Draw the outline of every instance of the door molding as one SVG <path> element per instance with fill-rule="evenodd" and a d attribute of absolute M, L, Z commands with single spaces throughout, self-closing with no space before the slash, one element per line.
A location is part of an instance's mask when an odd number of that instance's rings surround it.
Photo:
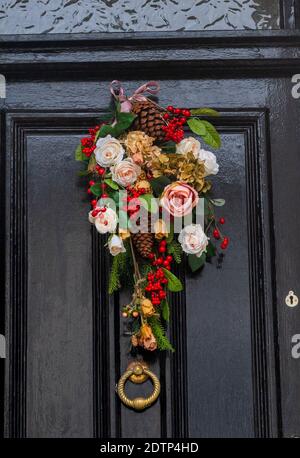
<path fill-rule="evenodd" d="M 275 287 L 275 267 L 271 260 L 269 239 L 273 240 L 272 227 L 272 210 L 268 192 L 270 188 L 270 156 L 268 135 L 268 111 L 255 109 L 232 111 L 223 109 L 215 123 L 221 132 L 243 134 L 245 138 L 248 228 L 250 272 L 254 273 L 250 279 L 252 342 L 254 428 L 256 437 L 277 436 L 279 427 L 280 412 L 278 356 L 272 348 L 277 348 L 274 329 L 277 325 L 276 308 L 274 303 Z M 104 110 L 92 111 L 65 110 L 44 112 L 34 111 L 10 112 L 6 114 L 10 127 L 11 136 L 7 144 L 7 152 L 11 151 L 11 157 L 7 159 L 7 218 L 10 214 L 7 236 L 7 328 L 9 356 L 7 361 L 6 388 L 6 435 L 10 437 L 26 437 L 26 382 L 27 284 L 27 250 L 26 137 L 31 134 L 82 134 Z M 115 381 L 110 379 L 110 373 L 113 368 L 117 380 L 120 369 L 119 353 L 120 339 L 118 328 L 119 310 L 116 303 L 112 314 L 113 301 L 107 294 L 108 256 L 98 236 L 93 230 L 91 240 L 92 253 L 100 253 L 100 257 L 93 254 L 92 263 L 93 277 L 94 367 L 93 371 L 94 401 L 94 436 L 99 437 L 122 436 L 120 419 L 121 411 L 120 403 L 112 394 L 110 388 Z M 161 359 L 161 379 L 163 384 L 161 406 L 162 437 L 187 437 L 189 432 L 187 404 L 187 362 L 186 306 L 184 294 L 178 294 L 172 304 L 177 320 L 173 320 L 170 329 L 171 339 L 176 342 L 177 350 L 173 356 Z M 166 407 L 173 413 L 170 425 L 163 418 Z M 183 267 L 180 272 L 184 279 Z"/>

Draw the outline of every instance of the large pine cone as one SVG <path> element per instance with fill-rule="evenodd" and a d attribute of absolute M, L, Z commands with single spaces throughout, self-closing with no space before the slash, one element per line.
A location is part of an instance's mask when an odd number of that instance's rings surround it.
<path fill-rule="evenodd" d="M 136 114 L 137 116 L 132 126 L 133 130 L 140 130 L 144 132 L 148 135 L 156 139 L 156 141 L 163 141 L 165 138 L 165 132 L 161 129 L 165 124 L 162 118 L 163 110 L 158 106 L 148 100 L 145 101 L 135 102 L 132 108 L 132 112 Z"/>
<path fill-rule="evenodd" d="M 138 253 L 144 258 L 148 258 L 149 254 L 153 251 L 154 243 L 154 235 L 151 231 L 151 221 L 150 216 L 149 214 L 149 219 L 145 221 L 143 219 L 140 223 L 141 232 L 139 232 L 132 234 L 132 240 L 135 247 Z"/>

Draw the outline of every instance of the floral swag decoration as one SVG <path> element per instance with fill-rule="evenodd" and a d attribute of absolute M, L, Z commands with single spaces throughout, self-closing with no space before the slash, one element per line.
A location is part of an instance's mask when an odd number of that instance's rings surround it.
<path fill-rule="evenodd" d="M 78 175 L 89 176 L 87 192 L 91 199 L 91 208 L 88 218 L 100 234 L 109 234 L 107 244 L 112 260 L 109 282 L 109 293 L 113 294 L 123 286 L 132 285 L 132 299 L 130 303 L 122 306 L 122 317 L 130 319 L 131 345 L 150 351 L 159 350 L 174 350 L 166 334 L 166 325 L 170 317 L 169 292 L 175 293 L 184 289 L 180 279 L 172 272 L 174 264 L 182 263 L 183 255 L 187 256 L 189 266 L 193 273 L 201 268 L 216 255 L 219 268 L 230 240 L 220 231 L 225 222 L 224 217 L 216 218 L 214 207 L 223 205 L 226 201 L 211 197 L 212 184 L 208 177 L 218 174 L 219 168 L 215 154 L 207 150 L 201 142 L 217 150 L 221 144 L 220 137 L 214 126 L 207 119 L 218 116 L 218 112 L 210 108 L 187 109 L 170 106 L 164 108 L 146 97 L 146 93 L 153 95 L 159 91 L 159 83 L 152 81 L 142 86 L 130 97 L 126 97 L 120 83 L 113 80 L 110 89 L 115 102 L 115 109 L 108 120 L 103 120 L 93 128 L 89 128 L 89 136 L 82 139 L 75 153 L 76 160 L 83 162 L 85 167 Z"/>

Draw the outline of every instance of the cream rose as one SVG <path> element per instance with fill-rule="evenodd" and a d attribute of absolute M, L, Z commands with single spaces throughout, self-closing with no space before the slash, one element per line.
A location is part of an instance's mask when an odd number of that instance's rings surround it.
<path fill-rule="evenodd" d="M 100 211 L 95 219 L 94 223 L 96 228 L 98 232 L 102 234 L 110 232 L 110 233 L 115 231 L 117 224 L 118 220 L 116 212 L 113 209 L 109 208 L 104 208 L 104 210 Z"/>
<path fill-rule="evenodd" d="M 118 163 L 122 160 L 125 152 L 121 144 L 118 140 L 114 138 L 110 135 L 107 136 L 98 140 L 96 144 L 96 148 L 94 152 L 95 153 L 96 161 L 100 166 L 105 167 L 109 167 Z"/>
<path fill-rule="evenodd" d="M 183 228 L 180 233 L 178 239 L 181 245 L 184 252 L 188 254 L 193 254 L 199 257 L 205 252 L 208 244 L 208 239 L 202 228 L 201 224 L 192 224 Z"/>
<path fill-rule="evenodd" d="M 136 164 L 134 162 L 131 158 L 127 158 L 115 165 L 115 166 L 111 167 L 112 177 L 113 180 L 122 186 L 126 187 L 135 183 L 137 179 L 141 172 L 141 168 Z"/>
<path fill-rule="evenodd" d="M 123 241 L 119 236 L 115 235 L 113 235 L 110 239 L 108 243 L 108 247 L 111 255 L 114 256 L 118 255 L 120 253 L 126 252 L 126 250 L 124 246 Z"/>
<path fill-rule="evenodd" d="M 165 188 L 160 201 L 160 205 L 168 211 L 172 215 L 176 217 L 182 217 L 187 215 L 192 212 L 193 208 L 198 204 L 199 198 L 197 191 L 189 185 L 183 182 L 178 181 L 170 184 Z"/>
<path fill-rule="evenodd" d="M 219 166 L 217 162 L 216 157 L 212 152 L 204 150 L 205 149 L 200 149 L 197 156 L 198 160 L 203 161 L 204 161 L 205 172 L 205 176 L 214 175 L 216 175 L 219 171 Z"/>
<path fill-rule="evenodd" d="M 186 154 L 190 152 L 191 152 L 197 157 L 199 152 L 201 148 L 201 145 L 199 141 L 193 137 L 189 137 L 185 138 L 176 145 L 176 152 L 180 154 Z"/>

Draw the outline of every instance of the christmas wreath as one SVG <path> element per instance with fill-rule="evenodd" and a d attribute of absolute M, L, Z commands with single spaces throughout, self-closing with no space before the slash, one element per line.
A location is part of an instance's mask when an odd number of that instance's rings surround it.
<path fill-rule="evenodd" d="M 133 347 L 142 347 L 147 350 L 174 350 L 166 335 L 166 324 L 170 319 L 169 292 L 176 293 L 183 289 L 181 281 L 172 271 L 173 263 L 181 263 L 184 254 L 193 273 L 201 268 L 216 255 L 219 267 L 229 242 L 220 229 L 225 222 L 223 217 L 215 218 L 214 206 L 223 206 L 224 200 L 211 198 L 212 184 L 207 177 L 218 174 L 219 168 L 215 154 L 203 148 L 197 137 L 214 149 L 220 148 L 221 142 L 218 132 L 208 119 L 213 116 L 218 116 L 218 112 L 209 108 L 188 109 L 171 106 L 163 108 L 144 94 L 155 95 L 159 89 L 158 82 L 150 82 L 142 86 L 130 97 L 126 97 L 119 81 L 113 81 L 110 88 L 114 101 L 114 109 L 109 118 L 100 122 L 94 127 L 89 129 L 89 136 L 82 139 L 75 152 L 76 160 L 84 162 L 85 168 L 78 174 L 89 177 L 87 192 L 92 200 L 88 218 L 100 234 L 108 234 L 107 246 L 112 258 L 108 293 L 113 294 L 123 286 L 132 285 L 132 301 L 121 308 L 123 317 L 131 320 L 131 343 Z"/>

